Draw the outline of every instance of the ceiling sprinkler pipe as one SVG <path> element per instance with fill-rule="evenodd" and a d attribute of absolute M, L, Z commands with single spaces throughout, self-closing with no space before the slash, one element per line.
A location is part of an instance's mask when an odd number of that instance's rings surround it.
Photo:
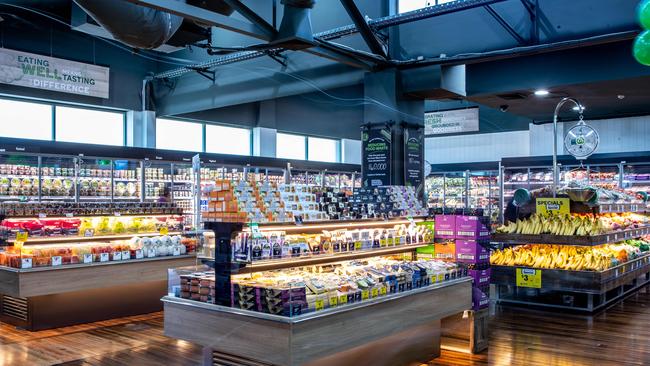
<path fill-rule="evenodd" d="M 555 198 L 557 194 L 557 188 L 559 184 L 559 178 L 557 162 L 557 126 L 558 116 L 561 108 L 565 103 L 570 102 L 574 103 L 577 108 L 579 114 L 582 115 L 584 108 L 580 102 L 576 98 L 566 97 L 561 100 L 556 106 L 554 113 L 553 124 L 553 197 Z"/>

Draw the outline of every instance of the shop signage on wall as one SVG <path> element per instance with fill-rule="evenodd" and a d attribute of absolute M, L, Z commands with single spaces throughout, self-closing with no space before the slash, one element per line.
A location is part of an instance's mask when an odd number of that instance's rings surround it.
<path fill-rule="evenodd" d="M 30 53 L 0 48 L 0 83 L 27 87 L 45 90 L 75 94 L 103 98 L 109 98 L 109 68 Z"/>
<path fill-rule="evenodd" d="M 479 131 L 479 108 L 467 108 L 465 109 L 461 109 L 432 112 L 426 112 L 424 117 L 425 131 L 425 136 L 434 135 L 456 133 Z"/>
<path fill-rule="evenodd" d="M 392 138 L 391 129 L 388 127 L 372 127 L 362 131 L 362 177 L 363 185 L 367 187 L 384 186 L 391 185 L 391 156 Z"/>
<path fill-rule="evenodd" d="M 413 186 L 418 193 L 422 189 L 423 175 L 423 169 L 424 137 L 422 133 L 422 128 L 405 127 L 404 132 L 404 182 L 406 186 Z"/>

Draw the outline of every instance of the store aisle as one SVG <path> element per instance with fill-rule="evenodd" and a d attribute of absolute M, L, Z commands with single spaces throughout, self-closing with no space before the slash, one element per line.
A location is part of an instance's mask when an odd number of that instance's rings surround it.
<path fill-rule="evenodd" d="M 428 365 L 570 365 L 575 366 L 590 365 L 650 365 L 650 289 L 646 287 L 625 301 L 594 317 L 545 313 L 537 311 L 512 308 L 496 309 L 496 314 L 491 319 L 490 349 L 485 353 L 473 356 L 443 351 L 443 356 Z M 163 319 L 161 313 L 146 315 L 34 333 L 17 330 L 10 326 L 0 323 L 0 366 L 47 365 L 144 365 L 199 365 L 201 356 L 200 348 L 187 342 L 167 338 L 163 334 Z"/>

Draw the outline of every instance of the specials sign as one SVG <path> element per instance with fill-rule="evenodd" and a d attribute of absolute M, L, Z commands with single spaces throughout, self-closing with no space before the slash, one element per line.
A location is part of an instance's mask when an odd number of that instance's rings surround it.
<path fill-rule="evenodd" d="M 547 214 L 551 213 L 558 214 L 570 214 L 570 198 L 536 198 L 536 212 L 539 214 Z"/>
<path fill-rule="evenodd" d="M 103 98 L 109 98 L 109 68 L 72 61 L 8 49 L 0 48 L 0 83 L 53 91 Z"/>

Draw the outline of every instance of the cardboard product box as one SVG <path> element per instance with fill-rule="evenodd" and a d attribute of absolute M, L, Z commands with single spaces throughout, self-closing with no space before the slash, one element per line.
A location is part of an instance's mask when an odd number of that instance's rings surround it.
<path fill-rule="evenodd" d="M 434 237 L 442 239 L 454 239 L 456 232 L 456 215 L 435 215 L 435 226 Z"/>
<path fill-rule="evenodd" d="M 473 239 L 488 238 L 490 234 L 489 223 L 489 218 L 484 216 L 455 216 L 455 237 L 458 239 Z"/>
<path fill-rule="evenodd" d="M 474 264 L 472 263 L 484 263 L 489 261 L 489 251 L 484 244 L 487 242 L 478 240 L 470 239 L 458 239 L 454 242 L 456 243 L 455 252 L 455 257 L 458 262 Z"/>
<path fill-rule="evenodd" d="M 477 310 L 489 307 L 489 285 L 482 286 L 474 287 L 473 286 L 472 293 L 473 310 Z"/>
<path fill-rule="evenodd" d="M 468 272 L 469 276 L 473 278 L 473 285 L 474 287 L 483 286 L 489 285 L 490 281 L 491 270 L 489 267 L 488 269 L 482 270 L 468 270 Z"/>
<path fill-rule="evenodd" d="M 438 243 L 434 243 L 434 251 L 436 259 L 449 260 L 455 260 L 456 256 L 456 246 L 454 241 L 448 241 L 450 242 Z"/>

